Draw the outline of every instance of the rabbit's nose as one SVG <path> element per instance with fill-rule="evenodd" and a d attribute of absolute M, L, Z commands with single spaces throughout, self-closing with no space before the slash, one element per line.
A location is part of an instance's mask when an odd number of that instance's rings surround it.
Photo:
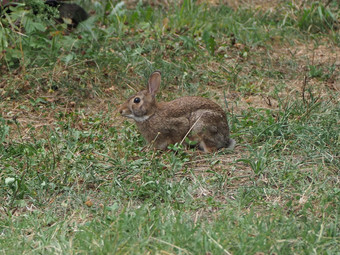
<path fill-rule="evenodd" d="M 122 115 L 124 115 L 124 112 L 126 112 L 124 108 L 122 107 L 118 109 L 119 113 Z"/>

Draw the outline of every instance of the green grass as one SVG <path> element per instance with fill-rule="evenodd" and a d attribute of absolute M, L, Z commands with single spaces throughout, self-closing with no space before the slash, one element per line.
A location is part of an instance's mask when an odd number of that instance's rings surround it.
<path fill-rule="evenodd" d="M 339 203 L 340 135 L 339 67 L 337 63 L 339 48 L 339 11 L 336 0 L 326 6 L 323 2 L 306 1 L 300 7 L 289 1 L 275 2 L 275 8 L 240 6 L 237 10 L 225 5 L 214 6 L 185 1 L 181 4 L 172 4 L 166 9 L 145 4 L 125 5 L 104 0 L 95 4 L 85 0 L 78 2 L 96 12 L 75 31 L 63 35 L 64 26 L 29 15 L 29 10 L 21 7 L 11 16 L 1 20 L 0 33 L 0 98 L 0 254 L 338 254 L 340 245 Z M 206 154 L 174 145 L 166 152 L 154 151 L 149 148 L 133 122 L 124 119 L 118 115 L 117 108 L 133 91 L 143 88 L 150 73 L 155 70 L 162 70 L 162 90 L 158 100 L 169 100 L 184 95 L 197 95 L 211 98 L 227 110 L 232 136 L 238 144 L 234 151 L 220 151 L 214 154 Z M 24 30 L 19 34 L 12 24 L 14 18 L 23 14 L 33 27 L 22 24 Z"/>

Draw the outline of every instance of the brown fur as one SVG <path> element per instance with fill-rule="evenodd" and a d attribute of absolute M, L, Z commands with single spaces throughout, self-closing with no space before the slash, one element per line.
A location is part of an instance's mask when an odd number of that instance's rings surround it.
<path fill-rule="evenodd" d="M 235 141 L 229 138 L 229 129 L 226 115 L 220 106 L 208 99 L 200 97 L 182 97 L 169 102 L 163 102 L 157 103 L 155 99 L 155 95 L 158 91 L 160 86 L 160 72 L 154 72 L 150 77 L 147 90 L 141 91 L 131 97 L 119 107 L 119 112 L 124 116 L 135 119 L 138 129 L 149 143 L 153 143 L 155 148 L 163 150 L 167 148 L 169 144 L 181 143 L 187 134 L 190 140 L 198 142 L 201 149 L 207 152 L 212 152 L 224 147 L 234 147 Z M 133 102 L 137 97 L 141 102 Z"/>

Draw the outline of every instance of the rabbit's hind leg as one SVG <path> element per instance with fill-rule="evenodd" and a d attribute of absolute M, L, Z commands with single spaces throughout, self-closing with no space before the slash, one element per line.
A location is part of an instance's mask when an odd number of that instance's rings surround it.
<path fill-rule="evenodd" d="M 202 140 L 199 144 L 199 149 L 203 150 L 205 152 L 209 153 L 217 151 L 217 147 L 215 146 L 216 145 L 207 140 Z"/>
<path fill-rule="evenodd" d="M 196 135 L 199 137 L 199 149 L 204 150 L 202 151 L 207 152 L 209 153 L 214 152 L 218 150 L 218 147 L 215 140 L 211 134 L 211 133 L 208 128 L 203 128 L 200 133 Z"/>

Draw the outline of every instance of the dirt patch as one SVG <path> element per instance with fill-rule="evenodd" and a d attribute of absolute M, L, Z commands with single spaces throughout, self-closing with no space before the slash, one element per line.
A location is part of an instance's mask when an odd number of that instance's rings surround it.
<path fill-rule="evenodd" d="M 290 98 L 298 96 L 302 98 L 307 89 L 311 89 L 312 93 L 321 99 L 337 101 L 339 97 L 338 93 L 329 93 L 330 90 L 336 91 L 340 91 L 340 48 L 326 41 L 321 41 L 318 46 L 311 42 L 304 44 L 297 42 L 292 45 L 283 44 L 277 45 L 273 45 L 271 49 L 254 49 L 254 53 L 247 62 L 243 63 L 243 69 L 238 75 L 238 79 L 246 76 L 247 82 L 249 87 L 253 88 L 254 92 L 242 92 L 242 88 L 238 87 L 232 89 L 230 84 L 223 84 L 216 89 L 213 86 L 209 88 L 220 97 L 220 102 L 223 106 L 223 88 L 227 88 L 226 91 L 227 100 L 233 104 L 236 109 L 241 110 L 250 107 L 260 108 L 277 109 L 278 103 L 274 95 L 278 85 L 283 88 L 278 94 L 281 100 L 289 100 Z M 250 71 L 257 69 L 264 74 L 257 76 L 249 76 Z M 283 74 L 284 78 L 270 78 L 271 73 Z M 221 64 L 215 63 L 213 69 L 218 70 Z M 231 59 L 228 64 L 231 66 L 235 65 Z M 271 67 L 267 64 L 271 62 Z M 269 70 L 269 74 L 265 73 Z"/>
<path fill-rule="evenodd" d="M 248 8 L 257 9 L 268 10 L 272 8 L 276 8 L 281 1 L 275 0 L 274 1 L 268 0 L 244 0 L 238 1 L 224 0 L 223 3 L 235 9 L 242 7 L 243 8 Z M 219 2 L 217 1 L 212 1 L 215 2 Z"/>

